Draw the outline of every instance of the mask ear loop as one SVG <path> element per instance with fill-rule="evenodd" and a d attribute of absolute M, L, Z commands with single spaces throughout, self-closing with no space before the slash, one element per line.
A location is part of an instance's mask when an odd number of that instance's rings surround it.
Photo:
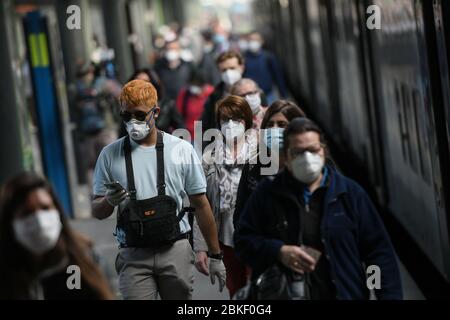
<path fill-rule="evenodd" d="M 150 130 L 152 130 L 154 125 L 156 124 L 154 124 L 151 128 L 149 125 L 150 121 L 151 121 L 156 118 L 154 118 L 156 109 L 154 108 L 151 112 L 152 114 L 151 118 L 146 122 L 147 128 L 148 126 Z"/>

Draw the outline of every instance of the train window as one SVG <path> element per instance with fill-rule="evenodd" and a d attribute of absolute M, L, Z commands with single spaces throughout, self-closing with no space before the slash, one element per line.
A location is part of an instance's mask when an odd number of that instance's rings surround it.
<path fill-rule="evenodd" d="M 402 154 L 405 161 L 407 162 L 407 145 L 405 142 L 407 135 L 403 119 L 403 113 L 402 111 L 403 101 L 400 88 L 398 84 L 395 87 L 395 94 L 397 110 L 399 134 L 401 140 Z"/>
<path fill-rule="evenodd" d="M 420 97 L 419 93 L 417 89 L 413 89 L 413 106 L 414 114 L 413 112 L 415 125 L 416 130 L 417 150 L 419 157 L 419 162 L 420 172 L 423 178 L 426 180 L 428 179 L 428 176 L 425 171 L 424 162 L 424 149 L 423 151 L 421 132 L 419 124 L 419 118 L 418 109 L 420 105 Z"/>
<path fill-rule="evenodd" d="M 426 131 L 422 124 L 421 120 L 422 116 L 420 110 L 421 105 L 420 98 L 420 93 L 418 89 L 403 83 L 397 83 L 395 87 L 395 96 L 397 108 L 398 125 L 401 141 L 401 148 L 404 161 L 410 166 L 412 170 L 422 177 L 427 184 L 431 184 L 429 171 L 426 165 L 426 157 L 429 151 L 427 147 L 427 140 Z"/>

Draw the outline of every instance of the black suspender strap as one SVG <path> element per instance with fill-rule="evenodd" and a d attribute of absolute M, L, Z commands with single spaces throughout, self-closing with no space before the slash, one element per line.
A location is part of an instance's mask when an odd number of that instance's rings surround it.
<path fill-rule="evenodd" d="M 165 185 L 164 153 L 164 150 L 163 135 L 161 131 L 157 131 L 157 142 L 156 146 L 157 158 L 157 186 L 158 194 L 159 196 L 167 194 L 165 192 L 166 183 Z"/>
<path fill-rule="evenodd" d="M 165 183 L 164 160 L 164 150 L 163 135 L 161 131 L 157 131 L 157 142 L 156 146 L 157 158 L 157 188 L 159 196 L 165 195 Z M 126 171 L 128 183 L 128 191 L 130 195 L 130 200 L 136 200 L 136 192 L 134 176 L 131 153 L 131 144 L 129 136 L 125 138 L 124 145 Z"/>
<path fill-rule="evenodd" d="M 128 190 L 130 197 L 131 200 L 136 200 L 136 191 L 134 177 L 134 176 L 131 153 L 131 144 L 130 139 L 131 139 L 128 135 L 125 139 L 124 143 L 125 161 L 126 166 L 126 170 L 128 185 Z"/>

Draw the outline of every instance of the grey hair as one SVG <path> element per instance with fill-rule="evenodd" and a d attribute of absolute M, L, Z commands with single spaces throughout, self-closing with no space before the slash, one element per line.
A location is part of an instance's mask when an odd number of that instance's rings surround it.
<path fill-rule="evenodd" d="M 258 85 L 254 80 L 247 78 L 242 78 L 233 85 L 230 89 L 230 94 L 233 95 L 237 95 L 237 91 L 239 87 L 240 87 L 243 85 L 250 84 L 254 85 L 257 89 L 257 90 L 261 90 L 260 89 Z"/>

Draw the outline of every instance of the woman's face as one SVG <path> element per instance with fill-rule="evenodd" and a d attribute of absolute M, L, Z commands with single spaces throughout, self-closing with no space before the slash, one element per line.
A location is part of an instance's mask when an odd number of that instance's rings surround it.
<path fill-rule="evenodd" d="M 47 210 L 56 209 L 55 205 L 51 196 L 47 190 L 43 188 L 38 188 L 38 189 L 31 191 L 26 198 L 24 204 L 17 209 L 14 215 L 14 218 L 24 218 L 41 210 Z"/>
<path fill-rule="evenodd" d="M 14 214 L 13 221 L 13 228 L 16 240 L 25 249 L 36 256 L 40 256 L 55 248 L 60 237 L 62 229 L 61 217 L 49 192 L 45 188 L 40 188 L 30 192 L 26 198 L 22 206 L 20 206 Z"/>
<path fill-rule="evenodd" d="M 287 118 L 281 112 L 277 112 L 279 113 L 274 114 L 269 120 L 267 124 L 266 129 L 275 128 L 285 128 L 288 126 L 289 122 Z"/>

